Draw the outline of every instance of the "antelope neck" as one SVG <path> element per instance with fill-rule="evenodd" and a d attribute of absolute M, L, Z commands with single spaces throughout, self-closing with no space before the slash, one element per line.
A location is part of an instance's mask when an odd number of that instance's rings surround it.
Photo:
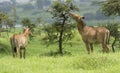
<path fill-rule="evenodd" d="M 28 37 L 28 32 L 26 30 L 24 33 L 25 38 L 26 37 Z"/>
<path fill-rule="evenodd" d="M 78 21 L 77 24 L 78 29 L 80 33 L 81 33 L 83 29 L 85 26 L 85 25 L 82 20 L 80 21 Z"/>

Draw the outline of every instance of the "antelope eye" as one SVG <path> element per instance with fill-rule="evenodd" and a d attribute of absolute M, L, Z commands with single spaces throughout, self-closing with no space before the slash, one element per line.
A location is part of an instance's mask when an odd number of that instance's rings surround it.
<path fill-rule="evenodd" d="M 84 15 L 82 18 L 83 19 L 85 19 Z"/>

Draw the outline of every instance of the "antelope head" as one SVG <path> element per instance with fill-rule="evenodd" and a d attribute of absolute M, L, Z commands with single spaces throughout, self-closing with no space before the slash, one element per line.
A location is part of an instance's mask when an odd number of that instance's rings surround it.
<path fill-rule="evenodd" d="M 78 22 L 85 18 L 84 16 L 81 16 L 77 14 L 69 13 L 71 17 L 72 18 Z"/>
<path fill-rule="evenodd" d="M 33 36 L 33 34 L 30 28 L 24 28 L 23 32 L 26 36 L 27 35 Z"/>

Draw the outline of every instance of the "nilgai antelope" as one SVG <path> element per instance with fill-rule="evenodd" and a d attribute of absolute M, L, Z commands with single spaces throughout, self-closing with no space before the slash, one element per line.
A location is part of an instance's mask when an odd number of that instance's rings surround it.
<path fill-rule="evenodd" d="M 82 39 L 85 44 L 86 48 L 88 52 L 89 55 L 92 51 L 93 53 L 93 44 L 96 43 L 100 43 L 101 44 L 103 49 L 105 52 L 109 52 L 108 44 L 110 33 L 110 31 L 104 27 L 97 27 L 89 26 L 85 25 L 85 24 L 82 19 L 86 18 L 77 14 L 70 13 L 70 17 L 74 19 L 77 23 L 78 30 L 81 35 Z"/>
<path fill-rule="evenodd" d="M 29 28 L 25 28 L 27 29 L 24 29 L 23 34 L 14 34 L 10 39 L 11 48 L 12 48 L 13 57 L 17 57 L 18 55 L 19 54 L 20 54 L 20 58 L 22 58 L 22 50 L 23 48 L 24 52 L 23 54 L 25 59 L 26 55 L 26 51 L 27 41 L 29 35 L 32 35 L 32 33 L 30 29 Z"/>

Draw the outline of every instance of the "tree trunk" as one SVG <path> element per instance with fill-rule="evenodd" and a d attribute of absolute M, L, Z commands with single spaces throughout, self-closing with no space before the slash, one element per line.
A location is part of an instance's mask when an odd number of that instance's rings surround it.
<path fill-rule="evenodd" d="M 8 31 L 9 33 L 7 23 L 6 25 L 6 33 L 8 38 L 9 36 Z"/>
<path fill-rule="evenodd" d="M 63 47 L 62 49 L 63 37 L 62 39 L 64 30 L 65 21 L 66 21 L 65 17 L 64 17 L 61 27 L 61 29 L 59 39 L 59 53 L 62 54 L 63 54 Z"/>
<path fill-rule="evenodd" d="M 115 52 L 114 46 L 117 40 L 116 36 L 112 44 L 112 51 Z"/>
<path fill-rule="evenodd" d="M 59 41 L 59 53 L 62 54 L 63 54 L 62 49 L 63 49 L 62 46 L 62 39 L 63 31 L 60 32 Z"/>

